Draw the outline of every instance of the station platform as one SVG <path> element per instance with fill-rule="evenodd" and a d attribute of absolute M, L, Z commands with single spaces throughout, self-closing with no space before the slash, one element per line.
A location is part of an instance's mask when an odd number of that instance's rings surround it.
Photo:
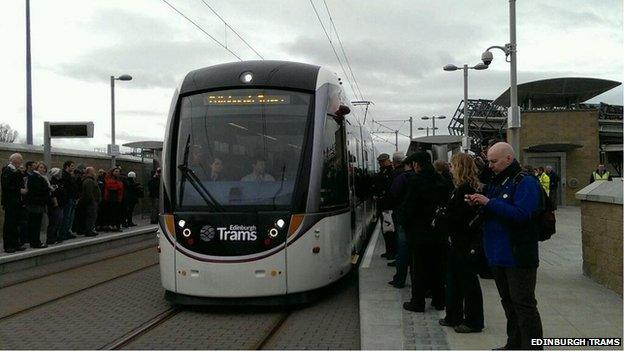
<path fill-rule="evenodd" d="M 401 305 L 410 298 L 409 278 L 405 288 L 397 289 L 388 284 L 395 272 L 394 267 L 387 267 L 387 261 L 379 256 L 386 250 L 378 228 L 373 235 L 359 269 L 359 288 L 361 349 L 490 349 L 504 345 L 506 341 L 506 319 L 494 281 L 480 279 L 484 303 L 485 328 L 481 333 L 463 334 L 456 333 L 452 328 L 440 326 L 437 321 L 446 314 L 432 308 L 428 299 L 425 313 L 416 313 L 404 310 Z M 622 338 L 623 334 L 622 296 L 596 283 L 582 274 L 581 227 L 581 215 L 579 207 L 562 207 L 557 210 L 557 232 L 550 240 L 540 243 L 540 266 L 538 270 L 536 296 L 544 330 L 544 337 L 587 338 L 601 337 Z"/>
<path fill-rule="evenodd" d="M 156 247 L 157 243 L 156 235 L 157 225 L 149 224 L 149 220 L 142 219 L 137 216 L 134 221 L 138 225 L 134 227 L 123 228 L 122 232 L 99 232 L 98 236 L 90 237 L 79 235 L 74 239 L 70 239 L 58 244 L 49 245 L 47 248 L 33 249 L 26 244 L 26 250 L 13 253 L 5 253 L 0 241 L 0 288 L 16 284 L 25 281 L 38 278 L 78 266 L 127 253 L 137 251 L 151 246 Z M 46 235 L 42 233 L 43 243 Z"/>

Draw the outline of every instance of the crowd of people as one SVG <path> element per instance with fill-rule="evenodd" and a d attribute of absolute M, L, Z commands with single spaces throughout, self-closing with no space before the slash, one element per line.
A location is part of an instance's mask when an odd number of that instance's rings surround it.
<path fill-rule="evenodd" d="M 386 250 L 382 256 L 390 261 L 388 265 L 396 267 L 396 272 L 389 284 L 396 288 L 404 288 L 409 271 L 411 284 L 411 299 L 403 304 L 403 309 L 414 312 L 425 312 L 427 298 L 431 298 L 431 306 L 437 310 L 445 310 L 445 317 L 439 320 L 440 325 L 454 328 L 457 333 L 480 333 L 485 326 L 483 300 L 479 277 L 495 280 L 507 320 L 507 343 L 500 349 L 531 349 L 530 338 L 542 338 L 542 326 L 535 296 L 536 275 L 538 264 L 538 235 L 534 215 L 540 211 L 542 181 L 536 173 L 527 174 L 515 158 L 514 150 L 508 143 L 492 141 L 479 155 L 455 154 L 449 163 L 442 161 L 432 162 L 430 154 L 424 151 L 415 152 L 408 157 L 398 152 L 393 155 L 381 154 L 378 158 L 380 170 L 376 177 L 373 190 L 380 213 Z"/>
<path fill-rule="evenodd" d="M 135 208 L 144 192 L 142 185 L 136 180 L 136 173 L 132 171 L 122 174 L 120 166 L 106 171 L 89 166 L 77 165 L 71 159 L 64 162 L 62 168 L 50 168 L 42 161 L 24 161 L 21 154 L 15 153 L 10 156 L 8 165 L 2 168 L 0 183 L 2 191 L 1 205 L 4 211 L 3 241 L 4 251 L 8 253 L 25 250 L 27 244 L 32 248 L 42 248 L 76 238 L 76 235 L 93 236 L 105 231 L 121 232 L 122 228 L 136 226 L 132 219 Z M 160 173 L 157 169 L 148 185 L 151 197 L 157 197 Z M 45 228 L 45 240 L 41 240 L 43 217 L 47 215 L 47 228 Z"/>

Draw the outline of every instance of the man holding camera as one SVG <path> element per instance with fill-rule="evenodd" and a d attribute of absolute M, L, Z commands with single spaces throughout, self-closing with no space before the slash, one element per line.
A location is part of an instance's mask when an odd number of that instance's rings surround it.
<path fill-rule="evenodd" d="M 542 337 L 542 326 L 535 296 L 536 274 L 539 262 L 538 255 L 538 232 L 532 217 L 538 211 L 541 193 L 540 186 L 536 179 L 530 176 L 521 176 L 521 167 L 515 159 L 513 148 L 508 143 L 500 142 L 493 145 L 487 153 L 490 168 L 494 174 L 491 183 L 485 188 L 485 195 L 478 194 L 466 195 L 465 199 L 469 204 L 482 206 L 483 214 L 483 239 L 486 256 L 494 274 L 496 284 L 507 319 L 507 344 L 499 349 L 529 349 L 537 347 L 531 345 L 530 339 Z"/>

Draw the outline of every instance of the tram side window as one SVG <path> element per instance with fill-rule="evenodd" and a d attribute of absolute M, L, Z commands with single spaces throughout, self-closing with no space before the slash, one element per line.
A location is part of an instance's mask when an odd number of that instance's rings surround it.
<path fill-rule="evenodd" d="M 348 205 L 348 193 L 347 164 L 345 157 L 346 153 L 344 149 L 346 143 L 344 142 L 343 131 L 340 126 L 331 115 L 327 115 L 325 123 L 322 154 L 323 156 L 323 164 L 320 195 L 320 205 L 321 209 L 325 209 L 344 206 Z"/>

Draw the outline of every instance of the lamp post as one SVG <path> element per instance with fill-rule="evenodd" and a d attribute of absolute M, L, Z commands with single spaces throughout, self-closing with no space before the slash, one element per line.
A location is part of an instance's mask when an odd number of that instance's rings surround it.
<path fill-rule="evenodd" d="M 520 126 L 521 128 L 520 112 L 517 100 L 517 61 L 516 38 L 516 17 L 515 4 L 516 0 L 509 0 L 510 28 L 510 42 L 502 46 L 490 46 L 481 56 L 483 62 L 488 66 L 493 60 L 493 54 L 489 51 L 492 49 L 499 49 L 505 53 L 506 57 L 506 62 L 510 62 L 510 107 L 508 113 L 508 123 L 507 138 L 512 147 L 516 152 L 516 157 L 519 162 L 521 154 L 520 149 Z"/>
<path fill-rule="evenodd" d="M 26 91 L 26 117 L 27 127 L 26 140 L 28 145 L 33 145 L 33 132 L 32 109 L 32 90 L 31 67 L 31 48 L 30 25 L 30 0 L 26 0 Z M 49 162 L 47 166 L 50 166 Z"/>
<path fill-rule="evenodd" d="M 435 130 L 439 129 L 435 127 L 435 120 L 438 119 L 444 119 L 447 117 L 445 116 L 424 116 L 420 119 L 427 120 L 431 119 L 432 121 L 432 133 L 435 137 Z"/>
<path fill-rule="evenodd" d="M 489 68 L 485 63 L 480 63 L 476 65 L 471 67 L 466 64 L 463 65 L 464 87 L 464 105 L 463 110 L 464 118 L 463 122 L 464 128 L 464 136 L 462 139 L 462 148 L 464 149 L 464 153 L 468 153 L 470 146 L 469 130 L 468 109 L 467 100 L 468 102 L 468 69 L 483 70 Z M 442 68 L 446 71 L 455 71 L 461 69 L 453 64 L 448 64 Z"/>
<path fill-rule="evenodd" d="M 126 81 L 132 80 L 132 76 L 125 74 L 118 77 L 112 76 L 110 77 L 111 87 L 111 145 L 110 149 L 111 153 L 111 168 L 117 167 L 116 166 L 115 143 L 115 93 L 114 95 L 115 80 Z"/>

